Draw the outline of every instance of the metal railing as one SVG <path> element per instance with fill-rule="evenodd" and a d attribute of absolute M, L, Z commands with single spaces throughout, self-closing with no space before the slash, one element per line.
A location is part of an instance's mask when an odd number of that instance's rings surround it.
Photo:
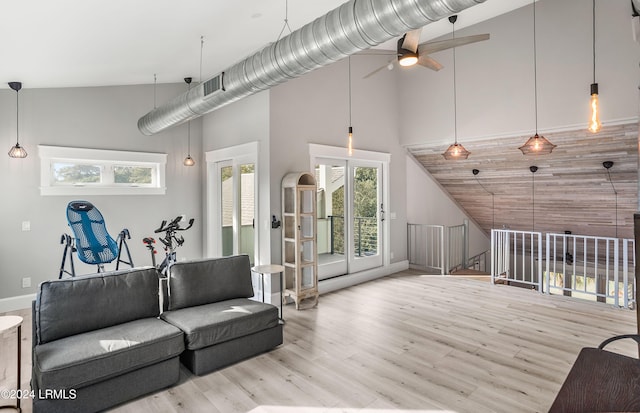
<path fill-rule="evenodd" d="M 491 268 L 490 267 L 491 260 L 489 259 L 491 250 L 488 250 L 469 258 L 467 262 L 466 268 L 487 273 L 489 273 Z"/>
<path fill-rule="evenodd" d="M 545 283 L 547 293 L 556 293 L 583 298 L 589 298 L 627 308 L 635 301 L 635 241 L 631 239 L 624 239 L 567 234 L 547 233 L 546 238 L 546 260 Z"/>
<path fill-rule="evenodd" d="M 428 269 L 437 271 L 444 276 L 445 272 L 444 226 L 440 225 L 412 224 L 407 224 L 407 235 L 408 257 L 410 267 L 421 269 Z"/>
<path fill-rule="evenodd" d="M 456 271 L 454 270 L 464 268 L 467 262 L 467 224 L 465 223 L 460 225 L 448 227 L 447 271 L 450 273 Z"/>
<path fill-rule="evenodd" d="M 541 292 L 543 291 L 542 262 L 543 258 L 543 240 L 542 233 L 535 232 L 493 229 L 491 233 L 491 277 L 492 283 L 498 282 L 526 286 L 536 289 Z"/>
<path fill-rule="evenodd" d="M 620 307 L 629 308 L 636 303 L 635 288 L 635 241 L 631 239 L 624 239 L 567 234 L 547 233 L 543 244 L 543 233 L 534 232 L 493 229 L 491 235 L 491 278 L 493 283 L 504 283 L 512 285 L 530 287 L 549 294 L 558 294 L 609 303 Z"/>
<path fill-rule="evenodd" d="M 378 252 L 378 229 L 376 217 L 354 217 L 354 255 L 358 257 L 376 255 Z M 329 223 L 329 252 L 332 254 L 345 254 L 344 242 L 345 235 L 344 216 L 332 215 L 327 216 Z"/>

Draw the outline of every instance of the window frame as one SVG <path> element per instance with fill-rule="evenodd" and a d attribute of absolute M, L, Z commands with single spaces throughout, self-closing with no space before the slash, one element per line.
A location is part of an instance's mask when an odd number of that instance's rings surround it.
<path fill-rule="evenodd" d="M 44 196 L 57 195 L 163 195 L 167 192 L 165 183 L 167 154 L 160 153 L 138 152 L 67 147 L 38 145 L 38 149 L 40 160 L 40 194 Z M 101 178 L 100 183 L 72 184 L 66 183 L 55 183 L 53 168 L 54 163 L 87 164 L 101 166 Z M 114 167 L 152 167 L 152 184 L 137 184 L 115 183 L 114 174 Z"/>

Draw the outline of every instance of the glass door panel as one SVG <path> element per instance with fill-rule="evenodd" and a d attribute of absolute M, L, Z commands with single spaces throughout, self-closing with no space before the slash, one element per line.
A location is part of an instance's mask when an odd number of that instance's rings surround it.
<path fill-rule="evenodd" d="M 234 254 L 234 232 L 233 228 L 234 208 L 234 181 L 233 166 L 221 163 L 219 170 L 220 182 L 220 209 L 221 215 L 220 219 L 221 227 L 221 256 L 229 256 Z"/>
<path fill-rule="evenodd" d="M 252 266 L 254 264 L 255 216 L 255 165 L 254 163 L 240 165 L 240 215 L 239 219 L 240 223 L 239 240 L 239 253 L 249 255 Z"/>
<path fill-rule="evenodd" d="M 347 261 L 345 253 L 346 239 L 345 215 L 346 173 L 346 162 L 338 160 L 319 160 L 315 169 L 317 184 L 317 236 L 318 268 L 318 279 L 322 280 L 336 276 L 347 274 Z"/>
<path fill-rule="evenodd" d="M 352 217 L 349 221 L 352 236 L 350 238 L 351 250 L 349 267 L 351 273 L 383 265 L 380 245 L 381 235 L 381 222 L 380 217 L 382 208 L 381 175 L 381 165 L 369 165 L 355 161 L 349 163 L 350 172 L 349 176 L 352 183 L 350 194 L 349 210 Z"/>

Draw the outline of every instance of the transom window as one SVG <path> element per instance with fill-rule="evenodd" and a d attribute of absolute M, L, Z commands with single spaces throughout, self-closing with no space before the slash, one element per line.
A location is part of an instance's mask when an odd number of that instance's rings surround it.
<path fill-rule="evenodd" d="M 41 160 L 41 195 L 94 195 L 165 194 L 165 176 L 166 154 L 60 147 L 39 145 L 39 153 Z"/>

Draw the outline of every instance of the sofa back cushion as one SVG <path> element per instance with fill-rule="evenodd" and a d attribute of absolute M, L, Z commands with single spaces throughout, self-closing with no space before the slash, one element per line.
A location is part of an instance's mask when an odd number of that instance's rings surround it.
<path fill-rule="evenodd" d="M 218 302 L 235 298 L 248 298 L 254 295 L 251 277 L 250 261 L 248 255 L 240 255 L 227 257 L 175 263 L 170 269 L 169 287 L 168 310 L 176 310 L 182 308 Z"/>
<path fill-rule="evenodd" d="M 112 326 L 139 319 L 159 316 L 158 274 L 154 267 L 141 268 L 95 274 L 66 279 L 42 282 L 39 286 L 36 299 L 34 315 L 37 341 L 41 344 L 77 334 Z"/>

